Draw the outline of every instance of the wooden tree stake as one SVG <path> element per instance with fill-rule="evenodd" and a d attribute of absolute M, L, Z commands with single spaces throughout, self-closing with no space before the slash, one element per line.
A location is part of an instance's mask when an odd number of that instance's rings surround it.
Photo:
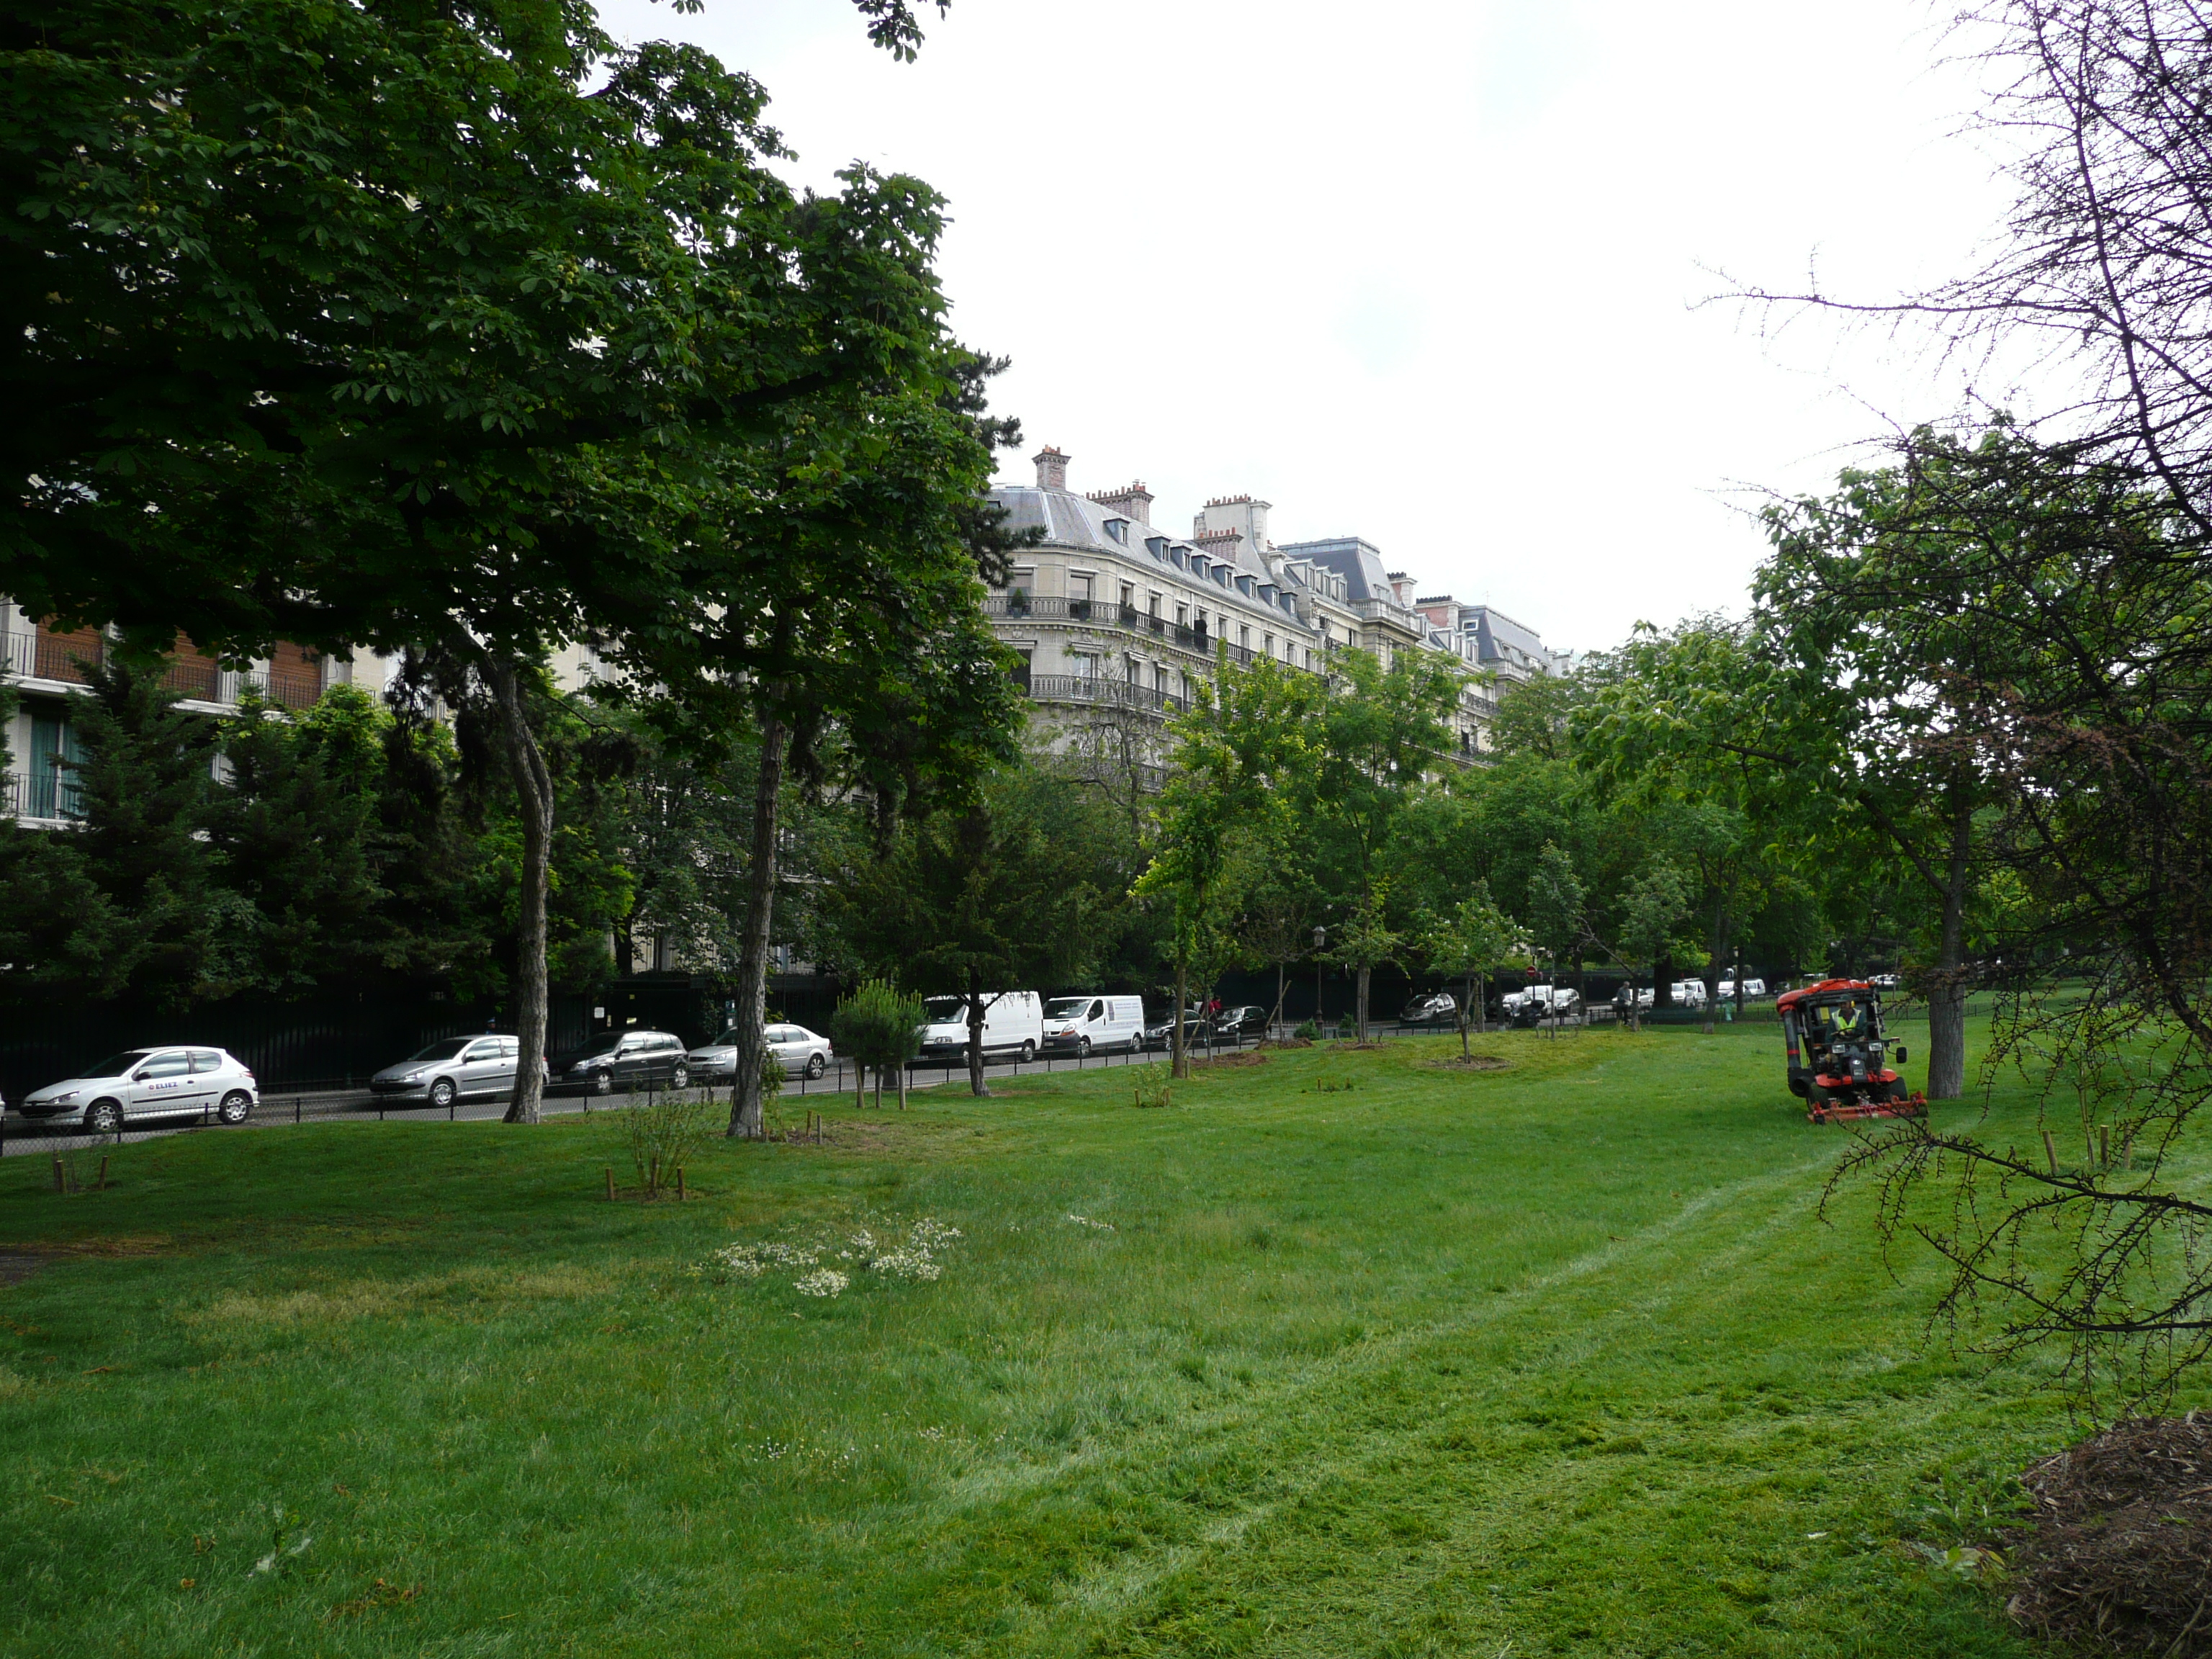
<path fill-rule="evenodd" d="M 611 1165 L 605 1168 L 605 1190 L 607 1201 L 612 1202 L 616 1200 L 617 1192 L 614 1175 Z"/>
<path fill-rule="evenodd" d="M 2040 1131 L 2050 1172 L 2055 1177 L 2058 1173 L 2058 1166 L 2056 1156 L 2055 1143 L 2051 1132 L 2047 1127 Z"/>
<path fill-rule="evenodd" d="M 685 1177 L 684 1169 L 679 1165 L 675 1171 L 675 1183 L 677 1196 L 679 1203 L 686 1201 Z"/>

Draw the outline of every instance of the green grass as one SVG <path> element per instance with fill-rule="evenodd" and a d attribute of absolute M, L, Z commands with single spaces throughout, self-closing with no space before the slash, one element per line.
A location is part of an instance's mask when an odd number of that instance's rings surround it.
<path fill-rule="evenodd" d="M 926 1094 L 905 1116 L 832 1107 L 830 1148 L 716 1145 L 690 1170 L 687 1206 L 605 1203 L 602 1170 L 623 1153 L 605 1116 L 527 1129 L 408 1122 L 199 1135 L 125 1148 L 106 1192 L 54 1196 L 33 1158 L 0 1164 L 0 1248 L 76 1246 L 0 1296 L 0 1651 L 28 1655 L 1041 1655 L 2024 1654 L 1987 1589 L 1917 1566 L 1899 1538 L 1948 1539 L 1940 1511 L 2071 1436 L 2044 1376 L 1956 1362 L 1921 1327 L 1933 1274 L 1909 1255 L 1890 1274 L 1858 1209 L 1818 1219 L 1817 1197 L 1844 1133 L 1808 1127 L 1786 1101 L 1772 1030 L 1486 1038 L 1510 1069 L 1466 1076 L 1425 1066 L 1449 1040 L 1363 1054 L 1296 1054 L 1178 1087 L 1168 1110 L 1134 1110 L 1121 1072 L 1025 1080 L 987 1102 Z M 692 1271 L 727 1243 L 896 1229 L 926 1215 L 963 1230 L 935 1284 L 860 1273 L 836 1299 L 799 1297 L 787 1269 L 750 1281 Z"/>

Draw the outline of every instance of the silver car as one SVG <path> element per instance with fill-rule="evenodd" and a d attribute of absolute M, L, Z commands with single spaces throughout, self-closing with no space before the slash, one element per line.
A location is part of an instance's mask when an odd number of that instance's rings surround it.
<path fill-rule="evenodd" d="M 249 1068 L 224 1050 L 186 1046 L 125 1050 L 75 1077 L 30 1092 L 18 1109 L 22 1119 L 59 1126 L 77 1125 L 94 1133 L 114 1133 L 130 1119 L 211 1113 L 222 1124 L 242 1124 L 258 1103 L 258 1085 Z"/>
<path fill-rule="evenodd" d="M 520 1039 L 513 1036 L 488 1035 L 451 1038 L 429 1044 L 406 1061 L 377 1073 L 369 1082 L 372 1092 L 382 1101 L 400 1103 L 422 1103 L 445 1109 L 461 1098 L 511 1093 L 519 1067 Z"/>
<path fill-rule="evenodd" d="M 802 1026 L 772 1021 L 763 1029 L 765 1043 L 781 1060 L 787 1074 L 818 1080 L 836 1057 L 830 1040 Z M 736 1031 L 732 1027 L 720 1034 L 710 1043 L 692 1050 L 686 1057 L 694 1076 L 724 1081 L 734 1076 Z"/>

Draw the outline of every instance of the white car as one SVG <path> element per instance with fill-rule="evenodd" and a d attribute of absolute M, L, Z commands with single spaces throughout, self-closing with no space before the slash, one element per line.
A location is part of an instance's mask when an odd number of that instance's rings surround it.
<path fill-rule="evenodd" d="M 1540 1003 L 1550 1015 L 1563 1016 L 1577 1012 L 1581 1005 L 1580 994 L 1572 988 L 1537 985 L 1507 994 L 1503 1000 L 1504 1011 L 1510 1016 L 1517 1013 L 1527 1003 Z"/>
<path fill-rule="evenodd" d="M 787 1076 L 803 1075 L 811 1080 L 821 1078 L 836 1056 L 830 1041 L 805 1027 L 784 1022 L 771 1022 L 763 1027 L 764 1043 L 781 1060 Z M 691 1076 L 720 1082 L 734 1077 L 737 1032 L 732 1027 L 718 1036 L 712 1042 L 690 1051 L 685 1057 Z"/>
<path fill-rule="evenodd" d="M 130 1119 L 208 1114 L 228 1126 L 244 1122 L 258 1103 L 258 1085 L 249 1068 L 224 1050 L 190 1046 L 127 1049 L 75 1077 L 27 1094 L 18 1110 L 23 1119 L 58 1126 L 76 1125 L 93 1133 L 114 1133 Z"/>

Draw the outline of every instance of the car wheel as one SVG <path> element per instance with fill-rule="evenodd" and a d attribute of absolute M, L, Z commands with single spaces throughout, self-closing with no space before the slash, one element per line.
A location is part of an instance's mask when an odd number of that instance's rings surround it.
<path fill-rule="evenodd" d="M 1077 1051 L 1079 1060 L 1085 1059 L 1091 1054 L 1092 1046 L 1090 1039 L 1086 1036 L 1078 1038 Z"/>
<path fill-rule="evenodd" d="M 235 1127 L 245 1122 L 251 1112 L 252 1103 L 251 1097 L 243 1091 L 234 1091 L 222 1097 L 217 1109 L 217 1117 L 223 1125 Z"/>
<path fill-rule="evenodd" d="M 805 1069 L 805 1077 L 811 1080 L 818 1079 L 823 1076 L 826 1070 L 825 1057 L 817 1051 L 810 1055 Z"/>
<path fill-rule="evenodd" d="M 599 1070 L 592 1074 L 591 1087 L 594 1093 L 603 1096 L 611 1094 L 613 1088 L 613 1079 L 610 1070 Z"/>
<path fill-rule="evenodd" d="M 112 1098 L 96 1101 L 87 1108 L 83 1118 L 83 1126 L 88 1132 L 95 1134 L 106 1134 L 118 1133 L 123 1119 L 120 1103 Z"/>
<path fill-rule="evenodd" d="M 1034 1061 L 1036 1052 L 1036 1045 L 1033 1041 L 1024 1040 L 1018 1053 L 1018 1063 L 1025 1064 Z"/>
<path fill-rule="evenodd" d="M 433 1106 L 443 1109 L 452 1108 L 457 1097 L 457 1087 L 451 1079 L 441 1078 L 433 1082 L 428 1097 Z"/>
<path fill-rule="evenodd" d="M 690 1074 L 687 1065 L 679 1062 L 673 1069 L 671 1077 L 671 1085 L 674 1089 L 682 1090 L 689 1086 Z"/>

